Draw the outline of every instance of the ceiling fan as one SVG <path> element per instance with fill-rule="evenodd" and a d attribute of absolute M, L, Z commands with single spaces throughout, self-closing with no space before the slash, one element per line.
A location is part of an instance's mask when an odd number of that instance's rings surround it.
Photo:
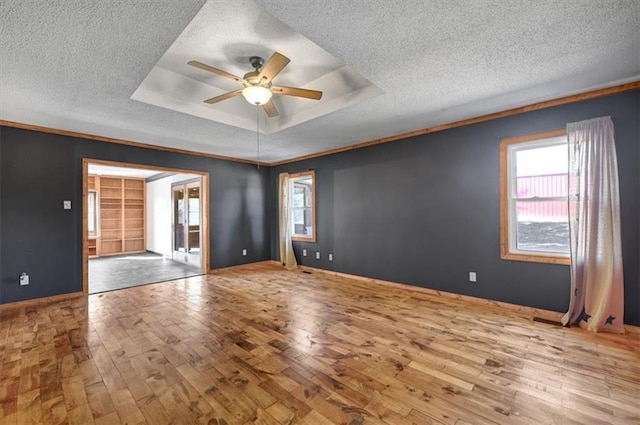
<path fill-rule="evenodd" d="M 266 63 L 261 57 L 253 56 L 249 60 L 254 70 L 245 74 L 242 78 L 198 61 L 189 61 L 188 64 L 195 67 L 235 81 L 242 84 L 244 88 L 204 100 L 208 104 L 213 104 L 236 96 L 241 95 L 250 103 L 261 107 L 269 117 L 275 117 L 279 115 L 278 111 L 271 99 L 274 94 L 278 95 L 293 96 L 317 100 L 321 99 L 323 92 L 296 87 L 276 86 L 271 82 L 284 68 L 291 60 L 276 51 Z"/>

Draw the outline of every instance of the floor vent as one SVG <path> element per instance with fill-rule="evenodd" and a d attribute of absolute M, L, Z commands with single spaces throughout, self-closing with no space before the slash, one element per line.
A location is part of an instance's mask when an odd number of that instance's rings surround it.
<path fill-rule="evenodd" d="M 547 324 L 560 327 L 563 327 L 563 324 L 561 322 L 547 319 L 543 318 L 535 317 L 533 319 L 534 322 L 538 322 Z"/>
<path fill-rule="evenodd" d="M 303 270 L 302 273 L 308 274 L 312 274 L 312 272 L 310 271 Z"/>

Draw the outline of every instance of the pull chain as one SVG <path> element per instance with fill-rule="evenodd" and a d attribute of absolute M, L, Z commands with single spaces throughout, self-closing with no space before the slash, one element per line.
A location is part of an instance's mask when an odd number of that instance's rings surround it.
<path fill-rule="evenodd" d="M 257 114 L 257 120 L 256 118 L 257 126 L 256 130 L 257 136 L 257 169 L 261 168 L 260 167 L 260 135 L 259 128 L 260 108 L 256 106 Z"/>

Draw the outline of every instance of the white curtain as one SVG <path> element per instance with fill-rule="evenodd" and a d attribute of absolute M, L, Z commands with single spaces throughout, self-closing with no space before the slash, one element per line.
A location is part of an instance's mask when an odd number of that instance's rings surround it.
<path fill-rule="evenodd" d="M 278 201 L 279 225 L 279 238 L 280 260 L 284 267 L 291 270 L 297 268 L 297 263 L 292 245 L 291 236 L 290 214 L 289 197 L 290 193 L 289 182 L 290 181 L 288 173 L 281 173 L 279 176 L 279 197 Z"/>
<path fill-rule="evenodd" d="M 569 205 L 570 215 L 569 222 L 571 242 L 571 295 L 569 309 L 562 319 L 563 325 L 576 324 L 591 331 L 624 333 L 623 318 L 624 302 L 618 176 L 613 124 L 609 116 L 567 124 L 569 152 L 569 180 L 570 194 Z"/>

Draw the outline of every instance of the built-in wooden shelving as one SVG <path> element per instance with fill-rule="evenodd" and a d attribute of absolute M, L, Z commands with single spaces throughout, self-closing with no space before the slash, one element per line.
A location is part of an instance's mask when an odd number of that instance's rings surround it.
<path fill-rule="evenodd" d="M 97 180 L 99 189 L 99 238 L 97 243 L 100 256 L 121 254 L 125 253 L 142 252 L 146 250 L 145 235 L 145 181 L 141 179 L 136 179 L 100 176 Z"/>
<path fill-rule="evenodd" d="M 124 224 L 123 228 L 124 248 L 124 252 L 136 252 L 145 250 L 145 180 L 124 179 Z"/>
<path fill-rule="evenodd" d="M 90 258 L 94 258 L 98 256 L 97 238 L 90 238 L 89 237 L 87 246 L 89 259 Z"/>

